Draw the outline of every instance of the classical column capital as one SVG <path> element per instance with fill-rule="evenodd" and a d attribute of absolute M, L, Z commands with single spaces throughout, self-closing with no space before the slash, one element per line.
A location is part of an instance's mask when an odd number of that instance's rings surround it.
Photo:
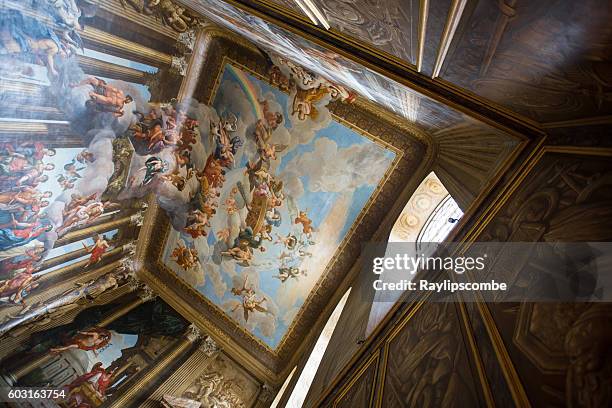
<path fill-rule="evenodd" d="M 145 302 L 146 302 L 153 299 L 157 297 L 157 295 L 150 287 L 145 284 L 141 284 L 137 296 Z"/>
<path fill-rule="evenodd" d="M 196 325 L 192 323 L 187 329 L 185 335 L 189 342 L 193 343 L 202 337 L 202 334 L 200 330 Z"/>
<path fill-rule="evenodd" d="M 145 217 L 144 216 L 144 210 L 136 213 L 131 216 L 130 217 L 130 225 L 138 226 L 139 227 L 143 225 Z"/>
<path fill-rule="evenodd" d="M 181 76 L 185 75 L 187 71 L 188 63 L 185 57 L 179 57 L 173 56 L 171 66 L 173 70 Z"/>
<path fill-rule="evenodd" d="M 262 406 L 268 406 L 262 404 L 266 404 L 271 403 L 274 398 L 275 394 L 275 389 L 271 386 L 269 384 L 263 383 L 260 388 L 260 392 L 259 392 L 257 400 L 260 404 Z"/>
<path fill-rule="evenodd" d="M 199 348 L 207 357 L 211 357 L 220 351 L 220 348 L 216 342 L 209 336 L 204 336 L 200 345 Z"/>
<path fill-rule="evenodd" d="M 194 49 L 196 38 L 196 30 L 192 29 L 185 32 L 179 34 L 178 38 L 178 42 L 182 47 L 185 53 L 191 53 Z"/>

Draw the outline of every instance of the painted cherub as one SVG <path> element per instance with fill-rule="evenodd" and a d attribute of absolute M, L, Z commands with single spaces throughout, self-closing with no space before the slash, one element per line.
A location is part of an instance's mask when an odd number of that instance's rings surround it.
<path fill-rule="evenodd" d="M 251 247 L 247 246 L 236 246 L 221 252 L 221 256 L 228 256 L 232 258 L 237 261 L 238 265 L 247 267 L 251 265 L 251 262 L 253 258 L 253 251 Z"/>
<path fill-rule="evenodd" d="M 186 182 L 192 177 L 194 173 L 193 169 L 189 168 L 184 176 L 180 174 L 178 166 L 173 172 L 159 176 L 164 180 L 169 181 L 176 187 L 178 191 L 183 191 L 186 185 Z"/>
<path fill-rule="evenodd" d="M 297 279 L 301 276 L 306 276 L 307 274 L 305 270 L 302 270 L 296 267 L 279 267 L 279 275 L 273 275 L 273 277 L 279 279 L 283 283 L 289 279 Z"/>
<path fill-rule="evenodd" d="M 199 264 L 199 259 L 196 248 L 189 248 L 181 244 L 177 244 L 179 245 L 172 251 L 171 256 L 180 267 L 185 270 L 189 270 Z"/>
<path fill-rule="evenodd" d="M 302 224 L 303 232 L 305 235 L 309 236 L 315 231 L 314 227 L 312 225 L 312 220 L 308 218 L 307 213 L 304 211 L 299 211 L 299 212 L 298 216 L 294 219 L 294 224 Z"/>
<path fill-rule="evenodd" d="M 242 288 L 232 288 L 231 291 L 235 296 L 239 296 L 242 298 L 242 302 L 235 305 L 231 312 L 236 311 L 239 307 L 243 307 L 243 317 L 248 323 L 249 313 L 253 313 L 257 311 L 268 314 L 273 314 L 268 310 L 260 305 L 268 300 L 264 297 L 257 299 L 256 294 L 253 287 L 247 288 L 247 284 L 248 276 L 245 276 Z"/>
<path fill-rule="evenodd" d="M 209 217 L 208 213 L 206 213 L 198 209 L 194 209 L 196 210 L 191 211 L 187 217 L 187 225 L 184 229 L 185 232 L 189 234 L 193 239 L 197 238 L 201 236 L 207 236 L 206 228 L 210 226 Z M 214 214 L 216 210 L 212 209 L 212 214 Z"/>

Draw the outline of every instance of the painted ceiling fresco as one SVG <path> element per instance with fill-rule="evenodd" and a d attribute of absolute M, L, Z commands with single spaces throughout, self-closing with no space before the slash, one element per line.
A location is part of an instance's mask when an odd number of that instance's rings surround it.
<path fill-rule="evenodd" d="M 191 159 L 196 167 L 185 172 L 203 172 L 206 178 L 200 180 L 199 190 L 187 185 L 183 194 L 190 194 L 192 209 L 187 214 L 177 211 L 163 254 L 163 262 L 240 324 L 272 348 L 277 346 L 328 263 L 393 163 L 396 153 L 381 144 L 335 121 L 325 106 L 320 103 L 308 112 L 299 109 L 295 99 L 229 60 L 222 71 L 212 105 L 212 114 L 221 118 L 220 122 L 212 122 L 211 134 L 192 150 Z M 219 138 L 229 139 L 232 153 L 223 153 Z M 202 171 L 196 163 L 205 163 Z"/>
<path fill-rule="evenodd" d="M 412 128 L 389 119 L 388 113 L 365 103 L 358 89 L 345 87 L 294 62 L 282 54 L 263 51 L 241 37 L 210 23 L 202 24 L 187 11 L 180 23 L 169 18 L 165 7 L 144 11 L 128 2 L 6 1 L 0 7 L 0 97 L 4 102 L 0 115 L 0 358 L 26 354 L 36 359 L 68 355 L 82 363 L 81 374 L 107 375 L 124 350 L 138 348 L 144 338 L 122 328 L 88 323 L 43 350 L 23 348 L 18 336 L 40 332 L 55 336 L 58 315 L 70 322 L 84 308 L 103 305 L 129 293 L 155 291 L 179 313 L 252 356 L 240 362 L 279 375 L 353 264 L 361 242 L 372 236 L 394 202 L 396 195 L 429 159 L 429 139 L 412 133 Z M 141 12 L 143 21 L 135 29 L 120 19 Z M 77 352 L 81 343 L 94 348 L 99 357 Z M 207 42 L 188 29 L 195 27 L 216 40 Z M 105 388 L 96 390 L 97 407 L 106 399 Z M 195 47 L 204 43 L 213 51 L 199 53 Z M 151 238 L 146 234 L 156 227 L 164 232 Z M 168 292 L 155 286 L 158 277 Z M 184 282 L 191 292 L 181 292 Z"/>

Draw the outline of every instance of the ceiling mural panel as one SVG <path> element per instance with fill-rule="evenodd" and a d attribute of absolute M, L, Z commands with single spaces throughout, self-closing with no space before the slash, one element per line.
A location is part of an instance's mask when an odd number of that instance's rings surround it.
<path fill-rule="evenodd" d="M 353 224 L 375 196 L 379 185 L 394 166 L 398 154 L 380 141 L 359 133 L 335 120 L 325 106 L 317 106 L 308 111 L 300 111 L 297 100 L 289 96 L 228 59 L 219 78 L 218 88 L 213 98 L 212 108 L 221 119 L 209 137 L 229 139 L 236 150 L 230 159 L 218 144 L 202 152 L 206 158 L 199 158 L 192 152 L 192 161 L 205 161 L 203 184 L 208 184 L 196 199 L 201 202 L 187 215 L 186 227 L 171 230 L 161 259 L 170 269 L 192 285 L 243 327 L 275 349 L 338 248 L 353 229 Z"/>
<path fill-rule="evenodd" d="M 184 155 L 180 150 L 161 150 L 155 156 L 170 163 L 189 155 L 189 164 L 179 165 L 172 171 L 152 176 L 151 186 L 157 197 L 155 207 L 161 210 L 147 234 L 160 240 L 148 238 L 144 243 L 145 280 L 162 292 L 162 296 L 224 341 L 245 350 L 274 373 L 283 369 L 358 256 L 361 242 L 371 236 L 393 204 L 396 196 L 428 156 L 429 139 L 402 122 L 392 121 L 386 112 L 364 104 L 350 91 L 274 53 L 265 54 L 240 37 L 225 31 L 212 31 L 202 63 L 206 73 L 195 77 L 198 82 L 195 93 L 201 102 L 192 101 L 189 105 L 179 104 L 178 109 L 186 108 L 186 121 L 197 121 L 199 136 Z M 133 163 L 130 172 L 135 187 L 140 189 L 147 176 L 146 162 Z M 165 180 L 166 175 L 177 180 L 177 185 Z"/>

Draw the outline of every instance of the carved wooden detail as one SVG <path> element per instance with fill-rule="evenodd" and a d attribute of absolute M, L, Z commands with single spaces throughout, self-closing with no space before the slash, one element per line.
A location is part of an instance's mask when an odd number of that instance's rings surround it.
<path fill-rule="evenodd" d="M 605 351 L 612 342 L 610 319 L 610 304 L 584 303 L 536 303 L 504 304 L 489 304 L 491 315 L 527 394 L 534 405 L 549 404 L 604 406 L 610 403 L 610 370 L 612 359 Z M 544 156 L 523 182 L 523 188 L 510 199 L 502 211 L 485 231 L 481 239 L 505 241 L 540 241 L 549 242 L 608 241 L 612 239 L 612 166 L 608 156 L 602 157 L 552 153 Z M 516 271 L 528 270 L 531 266 L 516 258 Z M 598 361 L 593 366 L 587 362 Z M 542 375 L 533 375 L 536 370 Z M 565 381 L 557 380 L 561 376 Z"/>

